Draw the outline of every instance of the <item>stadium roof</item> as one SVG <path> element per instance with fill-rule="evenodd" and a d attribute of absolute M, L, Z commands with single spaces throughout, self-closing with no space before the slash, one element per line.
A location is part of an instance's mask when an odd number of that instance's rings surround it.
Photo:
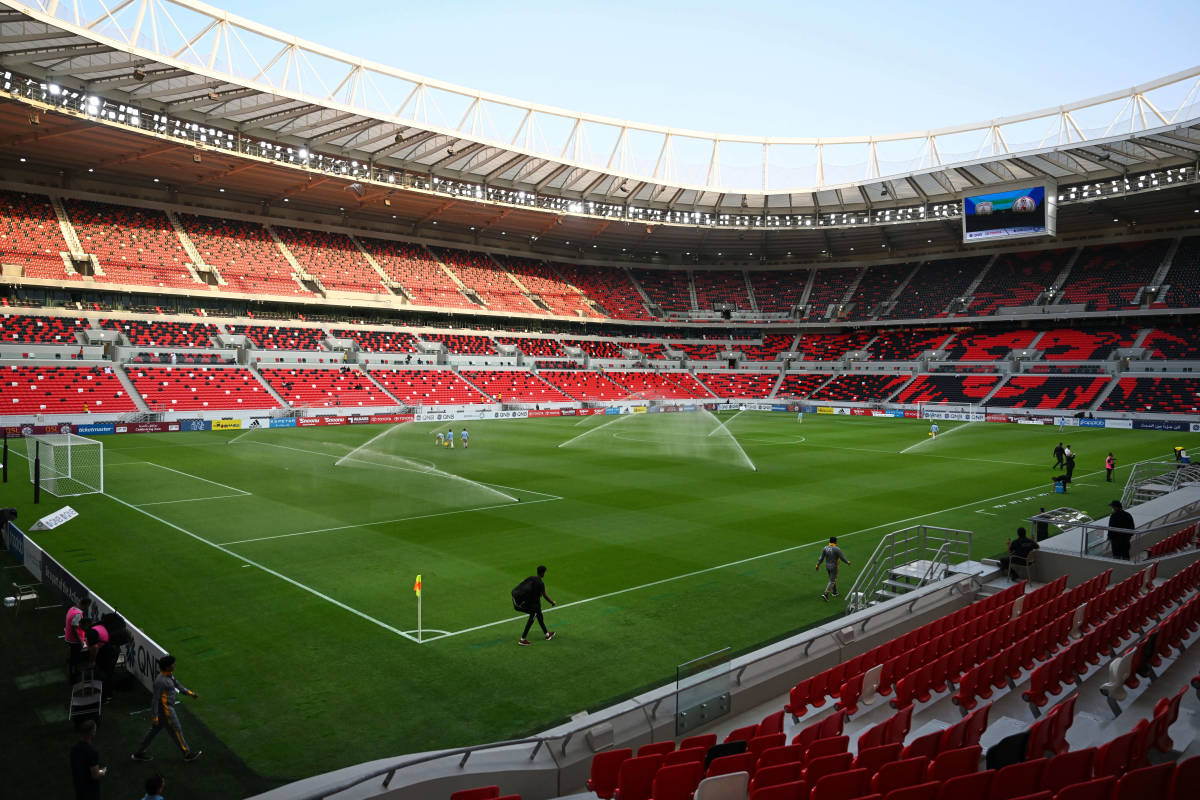
<path fill-rule="evenodd" d="M 1001 119 L 913 133 L 833 138 L 752 137 L 673 129 L 544 106 L 444 83 L 313 44 L 193 0 L 40 0 L 34 3 L 0 2 L 0 60 L 6 68 L 49 82 L 245 135 L 387 168 L 586 203 L 724 214 L 798 215 L 949 202 L 965 192 L 1027 180 L 1096 181 L 1200 161 L 1200 67 L 1098 97 Z"/>

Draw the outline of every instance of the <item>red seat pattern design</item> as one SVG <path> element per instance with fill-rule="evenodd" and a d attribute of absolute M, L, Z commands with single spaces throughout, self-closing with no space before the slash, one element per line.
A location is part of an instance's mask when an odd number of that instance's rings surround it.
<path fill-rule="evenodd" d="M 1036 342 L 1036 349 L 1042 351 L 1046 360 L 1104 360 L 1117 349 L 1132 347 L 1138 333 L 1137 329 L 1089 331 L 1084 331 L 1069 329 L 1052 329 L 1044 332 Z"/>
<path fill-rule="evenodd" d="M 331 332 L 336 338 L 350 338 L 359 344 L 360 349 L 368 352 L 409 353 L 417 352 L 416 337 L 411 333 L 404 331 L 377 331 L 353 329 L 338 329 Z"/>
<path fill-rule="evenodd" d="M 490 310 L 543 315 L 547 312 L 533 303 L 502 267 L 488 255 L 446 248 L 435 248 L 434 252 L 457 276 L 461 282 L 484 301 Z"/>
<path fill-rule="evenodd" d="M 652 302 L 668 312 L 680 312 L 692 310 L 688 273 L 683 270 L 664 270 L 636 268 L 631 271 L 635 279 Z"/>
<path fill-rule="evenodd" d="M 895 396 L 894 402 L 905 403 L 937 404 L 944 403 L 979 403 L 993 389 L 1000 379 L 1000 375 L 932 375 L 926 374 L 918 376 Z"/>
<path fill-rule="evenodd" d="M 949 360 L 958 361 L 996 361 L 1005 358 L 1013 350 L 1028 349 L 1038 334 L 1034 330 L 1017 330 L 1000 333 L 961 333 L 955 336 L 947 346 Z"/>
<path fill-rule="evenodd" d="M 88 328 L 87 320 L 54 316 L 32 316 L 13 314 L 0 315 L 0 343 L 18 343 L 55 344 L 74 346 L 79 344 L 75 331 Z"/>
<path fill-rule="evenodd" d="M 817 400 L 833 400 L 853 402 L 872 402 L 885 400 L 911 379 L 909 375 L 895 375 L 860 373 L 858 374 L 840 374 L 812 396 Z"/>
<path fill-rule="evenodd" d="M 768 334 L 763 336 L 763 345 L 756 345 L 741 343 L 733 346 L 734 350 L 739 350 L 748 361 L 772 361 L 778 359 L 780 354 L 789 350 L 795 337 L 791 335 Z"/>
<path fill-rule="evenodd" d="M 627 389 L 614 383 L 604 376 L 589 370 L 545 370 L 539 372 L 539 377 L 556 387 L 575 400 L 583 401 L 627 399 L 631 393 Z"/>
<path fill-rule="evenodd" d="M 1040 294 L 1051 286 L 1074 252 L 1073 247 L 1055 250 L 1000 254 L 976 289 L 967 313 L 973 316 L 990 316 L 1002 307 L 1024 306 L 1033 305 Z"/>
<path fill-rule="evenodd" d="M 318 278 L 326 289 L 342 291 L 376 294 L 389 294 L 381 279 L 349 237 L 343 234 L 279 226 L 275 226 L 276 233 L 307 273 Z"/>
<path fill-rule="evenodd" d="M 661 342 L 620 341 L 619 346 L 625 349 L 631 349 L 639 351 L 649 359 L 656 360 L 662 360 L 667 359 L 666 346 Z"/>
<path fill-rule="evenodd" d="M 1123 377 L 1118 380 L 1117 385 L 1101 404 L 1100 409 L 1108 411 L 1177 413 L 1190 414 L 1200 413 L 1200 378 Z"/>
<path fill-rule="evenodd" d="M 877 306 L 891 297 L 904 279 L 913 269 L 915 265 L 911 263 L 884 264 L 868 267 L 850 300 L 853 306 L 845 318 L 851 320 L 865 320 L 871 318 Z"/>
<path fill-rule="evenodd" d="M 139 320 L 101 319 L 100 324 L 104 329 L 120 331 L 126 335 L 133 346 L 207 348 L 212 347 L 211 338 L 218 333 L 217 326 L 207 323 L 151 322 Z"/>
<path fill-rule="evenodd" d="M 271 350 L 299 350 L 318 351 L 323 350 L 324 333 L 321 329 L 281 326 L 267 326 L 231 324 L 227 328 L 232 335 L 244 335 L 259 348 Z"/>
<path fill-rule="evenodd" d="M 336 369 L 332 368 L 261 368 L 260 373 L 272 388 L 292 407 L 308 406 L 324 408 L 382 406 L 396 405 L 396 401 L 378 388 L 360 370 L 347 368 Z"/>
<path fill-rule="evenodd" d="M 710 398 L 711 394 L 688 373 L 680 371 L 662 373 L 646 371 L 606 371 L 605 375 L 610 380 L 626 389 L 628 394 L 649 399 L 673 399 Z"/>
<path fill-rule="evenodd" d="M 0 191 L 0 263 L 22 265 L 26 277 L 61 280 L 82 278 L 78 273 L 68 272 L 61 255 L 68 248 L 52 205 L 47 196 L 5 191 Z"/>
<path fill-rule="evenodd" d="M 830 379 L 828 374 L 793 373 L 789 372 L 785 374 L 779 387 L 776 391 L 776 398 L 808 398 L 822 384 Z"/>
<path fill-rule="evenodd" d="M 192 277 L 185 265 L 190 260 L 164 211 L 136 208 L 66 198 L 62 201 L 84 252 L 96 256 L 105 275 L 95 276 L 94 281 L 179 288 L 195 291 L 209 288 Z"/>
<path fill-rule="evenodd" d="M 1130 308 L 1139 289 L 1150 284 L 1164 258 L 1171 243 L 1168 238 L 1136 242 L 1126 242 L 1086 247 L 1078 256 L 1065 283 L 1061 289 L 1062 303 L 1086 303 L 1089 310 L 1118 310 Z"/>
<path fill-rule="evenodd" d="M 651 320 L 655 319 L 647 311 L 639 294 L 626 273 L 621 269 L 566 264 L 557 262 L 551 265 L 564 279 L 585 293 L 587 297 L 596 302 L 607 312 L 608 316 L 616 319 L 637 320 Z"/>
<path fill-rule="evenodd" d="M 300 284 L 291 265 L 286 259 L 266 229 L 260 224 L 180 213 L 176 217 L 206 264 L 216 268 L 227 284 L 218 288 L 223 291 L 286 296 L 312 296 L 311 292 Z"/>
<path fill-rule="evenodd" d="M 102 372 L 98 367 L 11 365 L 0 369 L 3 388 L 0 414 L 46 414 L 83 413 L 86 408 L 90 413 L 134 411 L 136 407 L 115 374 Z"/>
<path fill-rule="evenodd" d="M 371 370 L 367 373 L 380 385 L 404 404 L 418 406 L 431 406 L 487 403 L 487 399 L 450 369 L 394 370 Z"/>
<path fill-rule="evenodd" d="M 554 339 L 530 337 L 497 336 L 495 341 L 507 345 L 515 345 L 520 351 L 526 355 L 545 357 L 564 357 L 565 353 L 559 341 Z"/>
<path fill-rule="evenodd" d="M 748 272 L 759 312 L 770 313 L 786 313 L 799 303 L 810 276 L 809 270 L 757 270 Z"/>
<path fill-rule="evenodd" d="M 242 409 L 263 409 L 278 408 L 279 404 L 262 385 L 250 370 L 242 367 L 229 368 L 215 367 L 168 367 L 138 366 L 127 369 L 127 374 L 139 394 L 143 397 L 151 411 L 170 411 Z"/>
<path fill-rule="evenodd" d="M 129 359 L 129 363 L 138 364 L 166 364 L 195 365 L 226 364 L 234 363 L 235 357 L 226 353 L 200 352 L 185 352 L 181 354 L 160 352 L 152 353 L 142 351 L 135 354 Z M 175 356 L 175 362 L 172 362 L 171 356 Z"/>
<path fill-rule="evenodd" d="M 609 340 L 573 340 L 569 339 L 562 341 L 564 345 L 581 349 L 592 358 L 613 359 L 620 359 L 625 357 L 619 343 Z"/>
<path fill-rule="evenodd" d="M 1087 409 L 1109 382 L 1108 376 L 1086 378 L 1063 376 L 1020 375 L 1011 378 L 989 400 L 988 404 L 1016 408 L 1065 409 Z"/>
<path fill-rule="evenodd" d="M 509 402 L 530 402 L 534 403 L 571 402 L 571 398 L 535 375 L 527 371 L 493 370 L 461 370 L 460 374 L 468 381 L 490 397 Z"/>
<path fill-rule="evenodd" d="M 823 319 L 827 317 L 827 309 L 830 304 L 841 302 L 849 288 L 856 278 L 861 268 L 829 268 L 816 270 L 814 280 L 807 302 L 809 308 L 808 319 Z"/>
<path fill-rule="evenodd" d="M 571 317 L 604 318 L 586 300 L 584 294 L 565 280 L 549 265 L 543 262 L 516 257 L 499 255 L 495 257 L 527 290 L 542 300 L 549 308 L 552 314 Z"/>
<path fill-rule="evenodd" d="M 696 376 L 712 393 L 721 398 L 748 399 L 765 399 L 769 396 L 778 378 L 778 373 L 738 372 L 699 372 Z"/>
<path fill-rule="evenodd" d="M 908 361 L 916 358 L 925 351 L 937 349 L 948 337 L 948 332 L 925 329 L 899 329 L 881 331 L 868 345 L 871 360 L 882 361 Z"/>
<path fill-rule="evenodd" d="M 1174 308 L 1193 308 L 1200 307 L 1200 236 L 1189 236 L 1182 239 L 1173 258 L 1164 283 L 1169 285 L 1164 304 Z"/>
<path fill-rule="evenodd" d="M 846 352 L 864 349 L 865 345 L 875 334 L 871 331 L 853 331 L 853 332 L 834 334 L 802 334 L 796 346 L 798 351 L 803 353 L 803 360 L 814 361 L 836 360 L 841 358 Z"/>
<path fill-rule="evenodd" d="M 749 309 L 750 305 L 746 287 L 746 280 L 743 272 L 730 270 L 695 270 L 693 274 L 693 283 L 696 293 L 697 309 L 710 310 L 718 303 L 728 304 L 738 309 Z"/>
<path fill-rule="evenodd" d="M 895 306 L 883 317 L 889 319 L 912 319 L 946 317 L 951 302 L 965 293 L 987 263 L 989 256 L 957 259 L 946 259 L 929 262 L 921 266 L 897 299 Z"/>
<path fill-rule="evenodd" d="M 444 344 L 448 353 L 466 355 L 496 355 L 497 351 L 490 338 L 485 336 L 475 335 L 424 333 L 420 335 L 424 341 Z"/>
<path fill-rule="evenodd" d="M 479 309 L 478 305 L 464 295 L 435 258 L 423 247 L 419 245 L 367 237 L 358 237 L 364 249 L 374 258 L 386 275 L 401 286 L 415 305 L 445 308 L 462 308 Z"/>
<path fill-rule="evenodd" d="M 1143 347 L 1150 349 L 1150 358 L 1165 359 L 1194 359 L 1200 351 L 1200 328 L 1194 327 L 1184 327 L 1158 326 L 1148 334 L 1143 342 Z"/>
<path fill-rule="evenodd" d="M 689 359 L 696 360 L 711 360 L 717 358 L 718 354 L 726 351 L 730 348 L 726 345 L 674 343 L 671 347 L 684 353 Z"/>

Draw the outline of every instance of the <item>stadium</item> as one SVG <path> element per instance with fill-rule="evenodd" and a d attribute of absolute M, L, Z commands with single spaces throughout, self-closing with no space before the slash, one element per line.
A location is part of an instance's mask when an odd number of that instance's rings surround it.
<path fill-rule="evenodd" d="M 0 2 L 0 425 L 3 429 L 4 692 L 6 788 L 67 797 L 67 760 L 80 720 L 95 720 L 108 796 L 137 796 L 151 771 L 163 774 L 170 798 L 707 798 L 833 800 L 1193 798 L 1200 761 L 1200 467 L 1200 211 L 1200 67 L 1043 110 L 911 133 L 828 138 L 753 137 L 648 124 L 514 99 L 399 70 L 191 0 Z M 146 736 L 160 657 L 171 654 L 190 696 L 173 707 L 189 744 Z M 62 618 L 88 596 L 90 619 L 126 634 L 68 666 Z M 544 564 L 542 615 L 513 592 Z M 831 536 L 845 557 L 835 582 L 823 564 Z M 1133 515 L 1129 529 L 1110 521 L 1115 500 Z M 1009 549 L 1019 525 L 1039 548 Z"/>

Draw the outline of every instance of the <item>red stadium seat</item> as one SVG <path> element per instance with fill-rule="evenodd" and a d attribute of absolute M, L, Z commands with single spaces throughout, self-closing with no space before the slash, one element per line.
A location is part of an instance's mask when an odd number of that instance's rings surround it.
<path fill-rule="evenodd" d="M 1088 748 L 1080 750 L 1067 752 L 1049 759 L 1042 777 L 1042 788 L 1057 792 L 1068 785 L 1088 781 L 1093 776 L 1092 765 L 1095 754 L 1095 748 Z"/>
<path fill-rule="evenodd" d="M 853 763 L 853 769 L 866 769 L 872 777 L 883 765 L 899 761 L 903 747 L 900 743 L 891 743 L 859 751 Z"/>
<path fill-rule="evenodd" d="M 500 791 L 499 786 L 494 785 L 462 790 L 454 792 L 450 795 L 450 800 L 493 800 L 500 797 Z"/>
<path fill-rule="evenodd" d="M 754 776 L 750 784 L 750 789 L 752 794 L 756 789 L 776 785 L 801 781 L 804 767 L 803 763 L 799 761 L 794 761 L 766 766 L 761 763 L 757 766 Z"/>
<path fill-rule="evenodd" d="M 979 745 L 975 745 L 942 752 L 929 765 L 928 777 L 932 780 L 942 780 L 968 774 L 978 770 L 982 749 Z"/>
<path fill-rule="evenodd" d="M 619 770 L 617 786 L 614 796 L 615 800 L 650 800 L 654 777 L 661 765 L 662 755 L 652 755 L 642 757 L 631 758 L 621 763 Z"/>
<path fill-rule="evenodd" d="M 652 800 L 690 800 L 704 773 L 702 763 L 695 762 L 663 766 L 655 773 L 652 789 Z"/>
<path fill-rule="evenodd" d="M 834 773 L 842 772 L 852 769 L 853 756 L 849 753 L 845 752 L 811 759 L 806 758 L 803 778 L 810 786 L 814 786 L 821 778 Z"/>
<path fill-rule="evenodd" d="M 1067 786 L 1059 790 L 1054 796 L 1056 800 L 1109 800 L 1116 779 L 1110 775 Z"/>
<path fill-rule="evenodd" d="M 654 755 L 665 755 L 674 752 L 675 748 L 675 744 L 673 740 L 669 740 L 660 742 L 650 743 L 641 746 L 637 749 L 636 756 L 638 757 Z"/>
<path fill-rule="evenodd" d="M 923 755 L 918 757 L 894 761 L 880 765 L 871 779 L 871 790 L 886 795 L 897 789 L 921 784 L 924 780 L 930 760 Z"/>
<path fill-rule="evenodd" d="M 1150 798 L 1166 798 L 1169 794 L 1175 771 L 1175 763 L 1168 762 L 1163 764 L 1135 769 L 1119 777 L 1112 794 L 1112 800 L 1146 800 Z"/>
<path fill-rule="evenodd" d="M 1194 797 L 1195 787 L 1200 785 L 1200 756 L 1194 756 L 1177 763 L 1174 775 L 1169 800 L 1187 800 Z"/>
<path fill-rule="evenodd" d="M 814 782 L 810 795 L 810 800 L 854 800 L 867 794 L 869 790 L 869 775 L 866 769 L 854 769 L 824 776 Z"/>
<path fill-rule="evenodd" d="M 619 772 L 622 764 L 633 757 L 632 748 L 622 748 L 615 750 L 602 752 L 595 755 L 592 760 L 590 775 L 587 781 L 587 788 L 606 800 L 611 799 L 618 784 Z"/>
<path fill-rule="evenodd" d="M 946 778 L 941 780 L 937 800 L 957 800 L 986 798 L 988 794 L 995 773 L 994 769 L 980 772 L 972 771 L 968 773 Z"/>
<path fill-rule="evenodd" d="M 755 760 L 754 754 L 747 752 L 720 757 L 713 760 L 708 766 L 704 776 L 709 777 L 737 772 L 745 772 L 749 775 L 753 775 Z"/>
<path fill-rule="evenodd" d="M 937 781 L 932 781 L 893 789 L 884 796 L 884 800 L 936 800 L 938 792 L 942 784 Z"/>
<path fill-rule="evenodd" d="M 707 753 L 707 748 L 701 747 L 692 747 L 663 754 L 663 767 L 683 763 L 697 762 L 703 764 Z"/>
<path fill-rule="evenodd" d="M 998 770 L 991 784 L 988 800 L 1008 800 L 1041 791 L 1041 780 L 1048 761 L 1043 758 L 1009 765 Z"/>

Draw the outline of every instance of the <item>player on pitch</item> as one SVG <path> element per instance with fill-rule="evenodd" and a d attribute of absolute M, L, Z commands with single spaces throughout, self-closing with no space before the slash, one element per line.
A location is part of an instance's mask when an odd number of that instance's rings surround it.
<path fill-rule="evenodd" d="M 839 596 L 836 585 L 839 561 L 846 563 L 849 567 L 850 563 L 838 546 L 836 537 L 830 537 L 828 545 L 822 549 L 814 570 L 819 570 L 822 564 L 825 564 L 829 578 L 828 583 L 822 595 L 822 599 L 827 602 L 831 592 L 834 597 Z"/>

